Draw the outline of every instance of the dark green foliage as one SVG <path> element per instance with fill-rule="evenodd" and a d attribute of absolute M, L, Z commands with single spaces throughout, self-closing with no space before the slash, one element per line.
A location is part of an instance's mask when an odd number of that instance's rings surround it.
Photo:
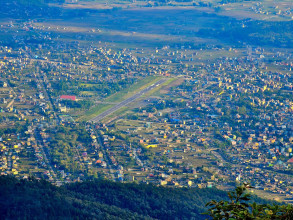
<path fill-rule="evenodd" d="M 291 205 L 265 204 L 257 204 L 256 202 L 249 204 L 248 202 L 252 196 L 246 192 L 246 188 L 248 185 L 244 186 L 240 186 L 236 188 L 235 192 L 228 193 L 229 201 L 223 201 L 216 202 L 218 201 L 213 200 L 206 205 L 210 207 L 207 213 L 214 219 L 220 220 L 225 219 L 233 219 L 238 220 L 247 219 L 245 220 L 262 219 L 268 220 L 275 219 L 283 219 L 289 220 L 293 218 L 293 208 Z"/>
<path fill-rule="evenodd" d="M 248 43 L 254 45 L 268 46 L 287 47 L 293 48 L 293 37 L 292 33 L 293 28 L 292 21 L 258 21 L 238 21 L 230 19 L 229 18 L 225 24 L 219 24 L 218 28 L 214 28 L 204 29 L 199 30 L 198 35 L 204 37 L 213 37 L 217 38 L 221 40 L 232 42 L 243 42 Z M 242 26 L 244 23 L 244 27 Z"/>
<path fill-rule="evenodd" d="M 133 183 L 133 184 L 128 183 L 124 184 L 106 181 L 93 181 L 79 184 L 73 184 L 66 186 L 69 190 L 92 196 L 96 200 L 109 205 L 112 205 L 135 212 L 142 215 L 149 216 L 153 218 L 164 219 L 172 219 L 176 218 L 181 219 L 204 219 L 204 216 L 199 214 L 204 210 L 204 205 L 209 198 L 213 197 L 216 199 L 221 199 L 225 196 L 225 192 L 214 189 L 190 189 L 182 188 L 184 189 L 159 187 L 153 185 L 137 184 Z"/>
<path fill-rule="evenodd" d="M 1 0 L 0 3 L 0 17 L 5 17 L 16 18 L 20 19 L 21 18 L 29 18 L 44 17 L 48 17 L 59 16 L 61 11 L 60 8 L 54 7 L 49 7 L 47 3 L 51 3 L 60 2 L 56 0 L 57 1 L 32 0 Z"/>
<path fill-rule="evenodd" d="M 19 180 L 11 176 L 0 176 L 0 219 L 61 219 L 65 218 L 70 219 L 148 219 L 154 218 L 165 219 L 205 219 L 205 216 L 199 214 L 205 211 L 204 204 L 211 199 L 218 199 L 227 198 L 224 192 L 214 189 L 178 189 L 158 187 L 151 185 L 126 184 L 100 180 L 91 181 L 66 185 L 61 187 L 57 187 L 44 180 L 38 180 L 31 178 L 28 180 Z"/>
<path fill-rule="evenodd" d="M 97 180 L 80 183 L 69 184 L 59 187 L 57 187 L 44 180 L 37 180 L 33 178 L 26 180 L 19 180 L 12 176 L 0 176 L 0 219 L 109 219 L 206 219 L 206 215 L 200 214 L 206 211 L 204 204 L 212 200 L 209 204 L 210 208 L 208 214 L 217 219 L 223 219 L 216 217 L 217 211 L 222 209 L 230 214 L 241 216 L 247 214 L 260 216 L 268 212 L 270 216 L 278 217 L 287 210 L 286 214 L 290 214 L 290 206 L 271 205 L 268 201 L 252 198 L 258 203 L 266 203 L 265 205 L 251 204 L 248 211 L 246 201 L 251 197 L 244 194 L 244 188 L 237 188 L 236 192 L 232 193 L 227 196 L 225 192 L 215 189 L 196 189 L 159 187 L 152 185 L 129 183 L 119 183 L 103 180 Z M 230 197 L 231 202 L 219 201 L 220 200 L 227 200 Z M 250 218 L 235 218 L 238 219 L 252 219 Z"/>
<path fill-rule="evenodd" d="M 70 100 L 64 100 L 62 101 L 61 102 L 61 103 L 70 108 L 75 108 L 88 109 L 94 104 L 91 101 L 87 100 L 74 101 Z"/>
<path fill-rule="evenodd" d="M 73 127 L 67 126 L 59 126 L 56 130 L 52 131 L 52 138 L 50 142 L 50 154 L 53 159 L 54 164 L 58 165 L 62 169 L 66 171 L 75 172 L 82 171 L 84 172 L 83 168 L 79 162 L 79 161 L 75 159 L 76 155 L 76 149 L 80 144 L 85 145 L 89 145 L 91 142 L 91 138 L 83 126 L 77 125 Z"/>
<path fill-rule="evenodd" d="M 2 136 L 4 134 L 16 134 L 20 133 L 20 134 L 24 135 L 24 132 L 27 131 L 27 126 L 26 124 L 24 125 L 19 124 L 21 123 L 16 123 L 13 127 L 3 128 L 0 129 L 0 136 Z"/>
<path fill-rule="evenodd" d="M 98 201 L 93 200 L 91 196 L 79 194 L 65 189 L 61 187 L 59 188 L 46 181 L 33 179 L 25 180 L 19 180 L 11 176 L 0 176 L 0 219 L 147 219 L 144 217 L 138 215 L 127 210 L 124 210 L 117 207 L 103 204 Z"/>

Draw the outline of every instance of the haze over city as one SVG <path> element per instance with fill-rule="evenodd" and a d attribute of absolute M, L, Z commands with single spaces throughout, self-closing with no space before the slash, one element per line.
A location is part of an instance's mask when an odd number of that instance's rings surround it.
<path fill-rule="evenodd" d="M 258 1 L 242 0 L 108 0 L 1 0 L 0 7 L 0 183 L 0 205 L 5 208 L 0 213 L 2 219 L 54 218 L 125 219 L 225 219 L 226 214 L 235 219 L 244 219 L 243 215 L 230 210 L 226 213 L 208 210 L 206 204 L 210 201 L 230 200 L 226 193 L 238 188 L 239 197 L 249 192 L 251 201 L 266 206 L 255 208 L 236 207 L 234 211 L 243 209 L 248 213 L 254 208 L 265 215 L 252 213 L 244 218 L 288 219 L 292 217 L 293 179 L 293 74 L 293 4 L 291 0 L 262 0 Z M 281 208 L 275 214 L 269 204 L 278 204 Z M 48 195 L 46 203 L 42 194 Z M 214 202 L 207 206 L 216 207 Z M 53 207 L 60 204 L 59 209 Z"/>

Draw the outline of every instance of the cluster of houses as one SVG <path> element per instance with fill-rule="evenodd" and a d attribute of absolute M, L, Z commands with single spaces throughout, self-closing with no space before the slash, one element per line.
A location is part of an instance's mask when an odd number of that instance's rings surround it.
<path fill-rule="evenodd" d="M 158 177 L 167 175 L 167 181 L 162 177 L 161 185 L 172 184 L 173 180 L 181 185 L 205 186 L 212 185 L 218 186 L 224 185 L 232 181 L 252 181 L 256 188 L 291 197 L 292 191 L 292 183 L 290 175 L 292 175 L 293 121 L 292 114 L 293 110 L 292 89 L 292 57 L 284 53 L 266 53 L 260 48 L 248 49 L 247 57 L 226 58 L 218 59 L 215 63 L 197 66 L 197 72 L 192 72 L 187 67 L 186 72 L 189 76 L 181 86 L 173 89 L 170 95 L 165 101 L 171 97 L 174 103 L 185 103 L 180 109 L 177 104 L 176 110 L 172 107 L 154 112 L 142 111 L 136 114 L 136 122 L 128 123 L 129 119 L 115 124 L 121 130 L 135 142 L 155 153 L 153 160 L 146 159 L 144 151 L 135 154 L 140 158 L 136 165 L 145 172 L 139 172 L 141 176 L 147 176 L 147 180 L 140 177 L 141 181 L 153 181 L 158 184 Z M 189 174 L 188 183 L 184 183 L 185 179 L 180 175 L 173 177 L 166 173 L 167 167 L 173 170 L 180 165 L 184 167 L 189 161 L 191 170 L 198 170 L 197 166 L 192 164 L 192 160 L 188 155 L 195 154 L 194 161 L 200 156 L 214 164 L 208 172 L 213 174 L 205 176 L 198 171 L 196 178 Z M 158 100 L 151 105 L 155 109 L 163 100 Z M 283 62 L 267 60 L 274 59 L 287 59 L 287 61 Z M 164 163 L 161 156 L 166 156 L 168 163 Z M 128 153 L 133 156 L 131 148 L 126 147 Z M 156 167 L 156 175 L 151 167 Z M 213 149 L 219 149 L 218 154 Z M 279 71 L 272 71 L 276 67 Z M 138 174 L 132 173 L 138 178 Z M 179 172 L 183 174 L 183 169 Z"/>
<path fill-rule="evenodd" d="M 80 45 L 76 40 L 71 42 L 59 40 L 55 42 L 53 32 L 67 28 L 56 26 L 42 26 L 33 22 L 21 24 L 20 31 L 37 30 L 41 36 L 35 35 L 33 39 L 44 38 L 44 43 L 29 44 L 19 49 L 0 46 L 0 100 L 1 122 L 4 128 L 20 123 L 28 128 L 24 134 L 6 134 L 0 137 L 1 154 L 0 167 L 2 174 L 28 175 L 29 170 L 56 182 L 60 177 L 66 181 L 77 181 L 93 174 L 102 173 L 108 178 L 113 178 L 122 181 L 139 181 L 171 186 L 208 187 L 224 185 L 232 181 L 244 181 L 253 180 L 253 184 L 260 189 L 287 195 L 292 194 L 292 172 L 293 124 L 292 75 L 293 59 L 292 55 L 282 51 L 266 51 L 262 48 L 248 48 L 240 53 L 231 47 L 228 52 L 236 56 L 204 59 L 200 56 L 206 51 L 182 47 L 171 48 L 167 46 L 160 48 L 148 49 L 134 48 L 114 49 L 105 44 Z M 136 120 L 127 118 L 113 125 L 97 127 L 98 133 L 88 126 L 87 130 L 93 141 L 87 145 L 81 144 L 71 146 L 72 161 L 84 170 L 79 172 L 69 171 L 60 161 L 53 163 L 54 158 L 50 158 L 50 144 L 56 134 L 52 132 L 59 126 L 76 126 L 72 117 L 61 116 L 59 112 L 68 112 L 66 101 L 90 100 L 95 101 L 108 96 L 106 89 L 112 84 L 118 84 L 117 91 L 149 75 L 161 75 L 181 78 L 183 83 L 175 86 L 159 98 L 153 99 L 150 107 L 133 112 L 136 116 Z M 36 168 L 23 169 L 19 163 L 26 156 Z M 27 36 L 16 35 L 15 40 L 23 46 Z M 218 52 L 225 49 L 211 46 L 209 52 Z M 6 28 L 14 28 L 11 23 Z"/>
<path fill-rule="evenodd" d="M 285 17 L 293 19 L 293 13 L 292 4 L 290 5 L 289 3 L 288 5 L 284 4 L 284 5 L 282 4 L 278 5 L 278 4 L 273 7 L 269 8 L 266 7 L 265 9 L 264 5 L 260 2 L 256 3 L 254 4 L 256 5 L 251 6 L 250 9 L 257 14 L 272 15 Z"/>

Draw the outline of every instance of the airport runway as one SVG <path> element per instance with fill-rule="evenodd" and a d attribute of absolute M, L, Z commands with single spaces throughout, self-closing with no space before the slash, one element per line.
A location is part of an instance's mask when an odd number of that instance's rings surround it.
<path fill-rule="evenodd" d="M 150 91 L 156 87 L 160 85 L 166 81 L 167 79 L 163 78 L 165 79 L 160 79 L 160 80 L 144 89 L 132 96 L 119 103 L 111 108 L 105 111 L 94 118 L 88 121 L 91 122 L 96 123 L 103 119 L 107 116 L 113 113 L 123 107 L 126 106 L 144 94 Z"/>

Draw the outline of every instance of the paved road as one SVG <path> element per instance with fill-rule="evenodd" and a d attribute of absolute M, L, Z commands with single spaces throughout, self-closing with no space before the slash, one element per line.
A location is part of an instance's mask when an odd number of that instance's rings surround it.
<path fill-rule="evenodd" d="M 167 79 L 164 78 L 151 85 L 137 93 L 129 98 L 128 98 L 116 105 L 100 114 L 94 118 L 88 121 L 91 122 L 96 123 L 103 119 L 107 116 L 113 113 L 123 107 L 129 104 L 144 94 L 158 86 L 166 81 Z"/>
<path fill-rule="evenodd" d="M 94 131 L 94 133 L 97 138 L 97 141 L 99 142 L 94 142 L 95 149 L 98 151 L 99 150 L 101 150 L 106 163 L 107 163 L 107 168 L 108 168 L 113 181 L 116 181 L 115 175 L 115 171 L 112 167 L 110 161 L 108 153 L 106 150 L 101 137 L 92 125 L 92 131 Z"/>
<path fill-rule="evenodd" d="M 99 143 L 101 147 L 102 152 L 105 160 L 106 160 L 107 166 L 110 172 L 110 174 L 112 178 L 113 181 L 116 181 L 115 174 L 115 172 L 111 165 L 111 164 L 108 153 L 107 152 L 105 149 L 105 147 L 101 139 L 100 135 L 99 135 L 96 133 L 98 136 L 97 135 L 98 139 L 97 137 Z"/>
<path fill-rule="evenodd" d="M 51 164 L 51 160 L 50 156 L 48 152 L 48 149 L 45 148 L 43 144 L 44 144 L 44 141 L 42 137 L 38 131 L 37 133 L 36 127 L 32 127 L 34 128 L 34 132 L 32 136 L 34 137 L 36 142 L 40 149 L 43 156 L 43 158 L 47 166 L 47 168 L 52 176 L 55 182 L 57 180 L 57 176 Z"/>

